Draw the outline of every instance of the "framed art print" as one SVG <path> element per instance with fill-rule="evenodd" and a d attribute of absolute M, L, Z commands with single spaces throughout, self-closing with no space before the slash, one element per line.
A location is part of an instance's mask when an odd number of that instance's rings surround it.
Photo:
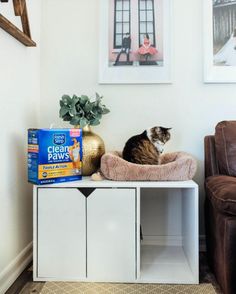
<path fill-rule="evenodd" d="M 100 20 L 99 77 L 99 83 L 104 84 L 134 84 L 138 83 L 143 84 L 166 83 L 171 83 L 171 53 L 172 49 L 171 38 L 171 0 L 100 0 Z"/>
<path fill-rule="evenodd" d="M 203 0 L 204 10 L 204 44 L 205 48 L 204 57 L 204 81 L 210 83 L 236 83 L 236 0 Z"/>

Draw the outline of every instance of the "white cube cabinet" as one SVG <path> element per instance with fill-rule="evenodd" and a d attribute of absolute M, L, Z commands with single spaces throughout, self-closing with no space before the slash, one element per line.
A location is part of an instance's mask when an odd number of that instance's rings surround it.
<path fill-rule="evenodd" d="M 197 284 L 199 280 L 198 273 L 198 186 L 194 181 L 178 182 L 120 182 L 108 181 L 94 182 L 85 177 L 82 181 L 44 186 L 34 186 L 34 281 L 81 281 L 104 282 L 151 283 L 172 283 Z"/>
<path fill-rule="evenodd" d="M 34 244 L 37 249 L 34 261 L 36 261 L 35 274 L 35 278 L 41 280 L 73 280 L 116 281 L 122 282 L 129 281 L 134 281 L 136 277 L 136 189 L 115 188 L 82 188 L 64 187 L 58 188 L 55 186 L 51 187 L 38 187 L 35 194 L 35 240 Z"/>

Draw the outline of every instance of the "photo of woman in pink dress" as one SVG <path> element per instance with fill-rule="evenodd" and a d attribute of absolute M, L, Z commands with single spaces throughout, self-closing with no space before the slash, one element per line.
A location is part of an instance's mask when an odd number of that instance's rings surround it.
<path fill-rule="evenodd" d="M 138 54 L 140 54 L 140 55 L 145 57 L 145 63 L 148 63 L 148 59 L 152 56 L 158 53 L 157 49 L 151 45 L 151 42 L 148 34 L 145 34 L 144 37 L 142 46 L 138 49 Z"/>
<path fill-rule="evenodd" d="M 108 66 L 118 68 L 117 71 L 121 67 L 125 68 L 145 66 L 149 66 L 164 67 L 164 24 L 163 11 L 164 3 L 172 0 L 105 0 L 109 2 L 109 18 L 108 22 L 109 30 L 108 38 L 109 38 L 108 44 L 109 48 L 108 55 Z"/>

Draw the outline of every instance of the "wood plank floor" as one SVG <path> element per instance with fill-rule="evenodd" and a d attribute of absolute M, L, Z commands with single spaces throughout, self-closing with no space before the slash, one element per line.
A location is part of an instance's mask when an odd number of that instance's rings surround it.
<path fill-rule="evenodd" d="M 45 283 L 43 282 L 33 282 L 32 271 L 32 264 L 30 264 L 27 268 L 7 291 L 5 294 L 36 294 L 40 293 L 40 292 L 43 287 Z M 200 283 L 211 283 L 214 287 L 217 293 L 218 294 L 222 294 L 222 293 L 219 286 L 216 282 L 214 276 L 210 271 L 206 261 L 206 257 L 204 253 L 200 253 Z"/>
<path fill-rule="evenodd" d="M 43 288 L 44 282 L 33 282 L 33 275 L 32 262 L 27 268 L 18 278 L 11 287 L 7 290 L 5 294 L 35 294 L 40 293 L 41 289 Z"/>

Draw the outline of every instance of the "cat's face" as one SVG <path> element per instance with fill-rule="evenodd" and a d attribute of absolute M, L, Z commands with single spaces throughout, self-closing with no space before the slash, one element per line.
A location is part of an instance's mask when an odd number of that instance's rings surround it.
<path fill-rule="evenodd" d="M 171 128 L 158 127 L 158 126 L 150 129 L 150 136 L 153 143 L 158 143 L 162 145 L 163 145 L 168 141 L 169 141 L 171 136 L 169 130 L 170 132 Z"/>

